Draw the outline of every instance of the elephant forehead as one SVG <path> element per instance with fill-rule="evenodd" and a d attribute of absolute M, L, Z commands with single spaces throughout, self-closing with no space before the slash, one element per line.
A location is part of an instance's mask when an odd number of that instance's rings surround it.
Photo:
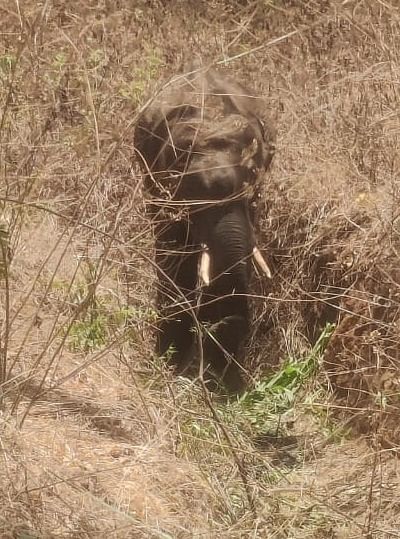
<path fill-rule="evenodd" d="M 182 194 L 183 198 L 196 199 L 222 199 L 229 196 L 242 189 L 244 180 L 241 167 L 229 155 L 224 152 L 216 152 L 212 155 L 195 155 L 192 160 L 184 177 L 181 184 Z"/>
<path fill-rule="evenodd" d="M 240 154 L 238 154 L 228 150 L 223 150 L 221 151 L 207 151 L 209 152 L 196 151 L 193 153 L 191 161 L 187 171 L 188 174 L 204 174 L 211 178 L 215 176 L 215 180 L 219 177 L 230 177 L 233 181 L 239 175 L 239 162 Z"/>

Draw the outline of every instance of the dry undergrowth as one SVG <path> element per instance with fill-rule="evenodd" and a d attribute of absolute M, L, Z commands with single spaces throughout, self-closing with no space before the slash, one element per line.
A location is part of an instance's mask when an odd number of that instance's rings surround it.
<path fill-rule="evenodd" d="M 399 538 L 400 471 L 396 455 L 400 444 L 399 289 L 400 218 L 399 149 L 400 12 L 396 4 L 377 0 L 347 1 L 161 2 L 26 1 L 0 5 L 0 270 L 1 274 L 0 463 L 0 538 L 81 537 L 177 538 L 194 537 Z M 254 279 L 255 328 L 246 366 L 250 377 L 262 382 L 238 404 L 212 400 L 213 411 L 195 381 L 176 378 L 161 359 L 152 357 L 154 279 L 151 228 L 144 214 L 140 176 L 133 158 L 132 135 L 135 118 L 146 97 L 193 55 L 228 65 L 264 95 L 279 128 L 279 148 L 265 188 L 265 210 L 260 227 L 264 246 L 276 271 L 272 285 Z M 327 323 L 337 324 L 324 354 L 316 345 Z M 264 378 L 269 368 L 279 377 Z"/>

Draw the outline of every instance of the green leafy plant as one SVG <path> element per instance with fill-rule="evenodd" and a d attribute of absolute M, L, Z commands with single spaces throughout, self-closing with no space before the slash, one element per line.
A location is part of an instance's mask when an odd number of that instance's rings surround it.
<path fill-rule="evenodd" d="M 14 66 L 16 62 L 16 60 L 15 56 L 8 54 L 3 54 L 5 55 L 0 55 L 0 75 L 5 74 L 3 75 L 7 75 L 10 73 Z"/>
<path fill-rule="evenodd" d="M 67 61 L 67 57 L 65 53 L 63 51 L 59 51 L 54 57 L 53 62 L 53 68 L 61 70 L 65 65 Z"/>
<path fill-rule="evenodd" d="M 246 392 L 238 398 L 229 402 L 215 404 L 215 409 L 221 421 L 236 440 L 249 437 L 254 438 L 285 430 L 285 421 L 281 421 L 286 413 L 290 414 L 294 407 L 300 392 L 306 388 L 318 372 L 324 352 L 334 329 L 334 325 L 328 324 L 322 332 L 318 340 L 311 350 L 300 359 L 289 358 L 277 372 L 259 381 L 254 388 Z M 205 411 L 204 416 L 200 414 L 193 415 L 189 414 L 181 423 L 182 443 L 180 449 L 182 454 L 189 455 L 193 458 L 197 458 L 201 455 L 205 455 L 212 451 L 215 456 L 225 453 L 226 447 L 221 443 L 218 429 Z M 271 469 L 267 470 L 268 482 L 273 480 Z"/>
<path fill-rule="evenodd" d="M 69 342 L 71 350 L 76 351 L 83 351 L 87 352 L 99 348 L 115 337 L 117 331 L 121 334 L 124 329 L 124 338 L 131 339 L 135 339 L 137 334 L 137 328 L 139 324 L 154 323 L 157 317 L 156 311 L 148 307 L 142 308 L 127 305 L 119 306 L 114 306 L 110 304 L 109 298 L 95 295 L 89 302 L 84 313 L 78 319 L 74 321 L 69 331 Z M 82 282 L 78 282 L 71 293 L 71 303 L 77 306 L 87 301 L 87 285 Z M 61 286 L 64 284 L 56 283 L 57 287 Z"/>
<path fill-rule="evenodd" d="M 99 67 L 104 61 L 105 63 L 105 55 L 103 50 L 101 49 L 93 49 L 90 53 L 88 58 L 87 63 L 90 68 L 94 68 Z"/>
<path fill-rule="evenodd" d="M 105 344 L 107 337 L 107 318 L 103 315 L 99 314 L 87 320 L 78 320 L 74 322 L 70 330 L 70 346 L 73 351 L 89 351 L 100 347 Z"/>
<path fill-rule="evenodd" d="M 133 72 L 132 80 L 128 82 L 121 88 L 120 92 L 122 96 L 132 101 L 134 105 L 138 105 L 142 100 L 148 85 L 157 75 L 162 64 L 162 60 L 160 52 L 156 49 L 151 49 L 145 57 L 142 66 L 136 68 Z"/>
<path fill-rule="evenodd" d="M 314 377 L 318 370 L 324 352 L 334 329 L 334 325 L 327 324 L 316 343 L 308 354 L 300 360 L 289 358 L 276 373 L 258 382 L 254 388 L 246 392 L 234 402 L 228 404 L 226 411 L 244 420 L 248 423 L 255 434 L 260 434 L 269 430 L 272 425 L 276 423 L 278 417 L 292 409 L 299 390 Z"/>

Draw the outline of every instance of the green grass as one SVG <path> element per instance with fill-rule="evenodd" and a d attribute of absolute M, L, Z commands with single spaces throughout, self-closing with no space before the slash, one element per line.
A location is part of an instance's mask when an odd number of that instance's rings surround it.
<path fill-rule="evenodd" d="M 0 55 L 0 79 L 3 78 L 7 78 L 7 77 L 12 70 L 16 62 L 16 58 L 14 55 L 8 54 L 2 54 L 4 55 Z"/>
<path fill-rule="evenodd" d="M 100 348 L 117 337 L 126 340 L 133 342 L 137 340 L 138 325 L 154 323 L 157 316 L 156 312 L 150 307 L 138 307 L 127 305 L 116 305 L 109 296 L 96 293 L 90 300 L 84 310 L 70 326 L 68 340 L 70 351 L 89 352 Z M 79 309 L 81 305 L 88 301 L 88 285 L 86 281 L 79 281 L 70 292 L 70 303 L 73 309 Z M 53 287 L 58 291 L 68 286 L 67 282 L 56 280 Z"/>
<path fill-rule="evenodd" d="M 75 321 L 71 327 L 70 331 L 69 340 L 70 349 L 73 351 L 82 351 L 86 352 L 94 350 L 104 345 L 107 340 L 107 320 L 105 316 L 100 314 L 92 316 L 88 319 Z"/>
<path fill-rule="evenodd" d="M 142 60 L 142 65 L 135 68 L 133 71 L 131 80 L 122 86 L 120 90 L 120 94 L 131 101 L 134 106 L 140 105 L 144 97 L 149 84 L 151 81 L 155 80 L 163 63 L 160 51 L 157 49 L 149 49 L 146 56 Z"/>
<path fill-rule="evenodd" d="M 266 435 L 281 436 L 286 435 L 286 416 L 290 417 L 301 398 L 306 409 L 317 416 L 322 432 L 329 436 L 336 432 L 328 420 L 326 411 L 322 408 L 313 409 L 313 398 L 321 399 L 326 396 L 326 390 L 318 383 L 311 389 L 312 384 L 319 372 L 324 352 L 334 329 L 334 325 L 327 324 L 316 343 L 307 354 L 300 358 L 288 358 L 278 371 L 264 377 L 256 385 L 237 398 L 223 403 L 216 403 L 216 409 L 221 421 L 229 430 L 236 441 L 247 439 L 247 441 L 255 440 Z M 215 455 L 225 453 L 228 448 L 220 443 L 220 435 L 218 427 L 205 411 L 204 416 L 197 412 L 196 414 L 188 414 L 186 418 L 182 420 L 181 431 L 183 442 L 182 452 L 196 458 L 211 452 Z M 195 399 L 194 387 L 190 398 L 195 401 L 201 401 L 200 393 Z M 199 402 L 195 402 L 189 407 L 199 410 Z M 270 477 L 270 471 L 266 474 Z"/>
<path fill-rule="evenodd" d="M 277 372 L 262 379 L 256 384 L 254 388 L 247 391 L 236 400 L 229 403 L 226 408 L 226 412 L 235 417 L 249 429 L 252 435 L 261 435 L 276 429 L 281 423 L 282 416 L 291 411 L 295 405 L 296 399 L 301 390 L 305 388 L 318 373 L 323 355 L 334 329 L 334 325 L 327 324 L 313 348 L 303 358 L 288 358 Z"/>
<path fill-rule="evenodd" d="M 154 318 L 154 314 L 151 309 L 140 309 L 128 306 L 113 307 L 100 300 L 95 300 L 94 304 L 88 309 L 86 313 L 81 319 L 77 319 L 71 326 L 69 334 L 69 346 L 72 351 L 92 351 L 101 347 L 110 342 L 118 335 L 124 340 L 136 341 L 137 337 L 137 325 L 140 323 L 150 323 Z"/>

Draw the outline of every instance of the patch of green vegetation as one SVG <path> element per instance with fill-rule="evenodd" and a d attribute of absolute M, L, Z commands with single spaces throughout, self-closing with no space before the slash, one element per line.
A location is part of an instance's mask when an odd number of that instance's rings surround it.
<path fill-rule="evenodd" d="M 107 337 L 107 320 L 105 316 L 101 314 L 96 315 L 87 320 L 76 320 L 70 328 L 70 348 L 74 351 L 83 351 L 87 352 L 99 348 L 106 343 Z"/>
<path fill-rule="evenodd" d="M 144 56 L 142 66 L 138 67 L 134 69 L 131 81 L 126 83 L 120 90 L 120 94 L 131 101 L 136 107 L 140 104 L 145 94 L 146 89 L 151 81 L 155 79 L 162 64 L 162 57 L 160 51 L 157 49 L 149 49 L 147 56 Z"/>
<path fill-rule="evenodd" d="M 31 530 L 19 530 L 21 531 L 16 531 L 16 536 L 15 534 L 16 539 L 38 539 L 40 538 L 40 534 L 35 531 Z"/>
<path fill-rule="evenodd" d="M 123 334 L 125 339 L 134 341 L 137 337 L 137 325 L 144 322 L 148 323 L 152 321 L 155 315 L 150 309 L 139 309 L 128 306 L 124 306 L 116 308 L 111 307 L 103 300 L 96 300 L 94 305 L 90 307 L 84 317 L 75 321 L 70 328 L 69 336 L 70 348 L 74 351 L 91 351 L 99 348 L 115 337 L 117 333 Z"/>
<path fill-rule="evenodd" d="M 183 426 L 182 424 L 183 429 L 182 433 L 186 436 L 186 445 L 187 450 L 191 446 L 190 439 L 195 443 L 192 447 L 196 453 L 200 449 L 199 445 L 204 445 L 203 449 L 209 454 L 211 448 L 213 449 L 213 453 L 218 452 L 223 452 L 220 444 L 216 444 L 217 438 L 217 432 L 214 423 L 199 416 L 198 418 L 186 422 Z"/>
<path fill-rule="evenodd" d="M 228 403 L 226 412 L 233 415 L 237 418 L 244 420 L 250 427 L 253 435 L 259 435 L 267 432 L 279 422 L 282 415 L 292 410 L 299 392 L 317 373 L 325 350 L 334 329 L 334 324 L 327 324 L 315 345 L 306 356 L 300 359 L 289 358 L 275 374 L 258 382 L 254 388 L 246 392 L 235 401 Z"/>
<path fill-rule="evenodd" d="M 313 348 L 301 359 L 289 358 L 278 371 L 259 381 L 253 389 L 247 391 L 235 400 L 225 402 L 215 403 L 215 410 L 223 424 L 237 444 L 248 444 L 250 440 L 260 440 L 265 436 L 285 436 L 286 417 L 290 418 L 300 393 L 304 396 L 304 390 L 314 378 L 318 372 L 324 351 L 333 332 L 335 326 L 329 324 L 325 328 Z M 208 455 L 212 453 L 215 459 L 231 450 L 221 437 L 220 428 L 210 416 L 208 409 L 204 407 L 201 391 L 197 394 L 195 390 L 199 386 L 192 386 L 190 391 L 184 392 L 185 398 L 185 408 L 194 409 L 193 413 L 186 414 L 181 418 L 180 427 L 181 441 L 180 452 L 186 456 L 197 459 Z M 272 469 L 266 469 L 264 464 L 259 467 L 258 474 L 262 470 L 266 481 L 270 482 L 274 480 Z M 330 422 L 324 417 L 324 428 L 328 429 Z M 312 399 L 305 404 L 312 407 Z M 279 472 L 274 479 L 281 477 Z M 323 413 L 320 407 L 318 413 Z"/>
<path fill-rule="evenodd" d="M 149 323 L 156 323 L 158 316 L 156 310 L 150 307 L 143 307 L 139 308 L 131 306 L 123 306 L 118 309 L 114 311 L 112 316 L 116 325 L 124 325 L 132 323 L 138 323 L 142 322 Z"/>
<path fill-rule="evenodd" d="M 163 355 L 156 355 L 155 353 L 153 358 L 152 363 L 156 369 L 162 369 L 171 362 L 176 351 L 176 347 L 172 344 L 168 348 Z M 156 321 L 158 317 L 156 317 L 154 321 Z"/>
<path fill-rule="evenodd" d="M 42 73 L 43 79 L 49 86 L 53 88 L 59 85 L 65 69 L 68 60 L 68 56 L 64 51 L 60 50 L 54 54 L 54 55 L 49 61 L 47 69 Z"/>
<path fill-rule="evenodd" d="M 69 289 L 70 284 L 68 280 L 59 278 L 57 277 L 53 277 L 52 284 L 52 289 L 58 291 L 65 291 Z"/>
<path fill-rule="evenodd" d="M 57 70 L 61 70 L 65 65 L 67 61 L 67 57 L 65 53 L 61 51 L 54 56 L 52 64 L 53 68 Z"/>
<path fill-rule="evenodd" d="M 115 306 L 109 297 L 96 295 L 88 301 L 88 285 L 81 280 L 70 290 L 70 303 L 78 308 L 87 302 L 85 309 L 69 328 L 69 345 L 71 350 L 88 352 L 100 348 L 113 339 L 117 334 L 127 340 L 137 340 L 137 328 L 139 324 L 155 322 L 157 316 L 154 310 L 148 307 L 142 308 L 127 305 Z M 66 284 L 63 280 L 55 283 L 55 289 L 65 288 Z"/>
<path fill-rule="evenodd" d="M 105 59 L 105 54 L 103 49 L 92 49 L 89 54 L 87 61 L 87 65 L 91 68 L 95 68 L 100 66 L 100 65 L 104 63 Z"/>
<path fill-rule="evenodd" d="M 12 70 L 16 62 L 16 58 L 14 55 L 8 54 L 2 54 L 4 55 L 0 55 L 0 75 L 3 75 L 8 76 L 8 75 Z"/>

